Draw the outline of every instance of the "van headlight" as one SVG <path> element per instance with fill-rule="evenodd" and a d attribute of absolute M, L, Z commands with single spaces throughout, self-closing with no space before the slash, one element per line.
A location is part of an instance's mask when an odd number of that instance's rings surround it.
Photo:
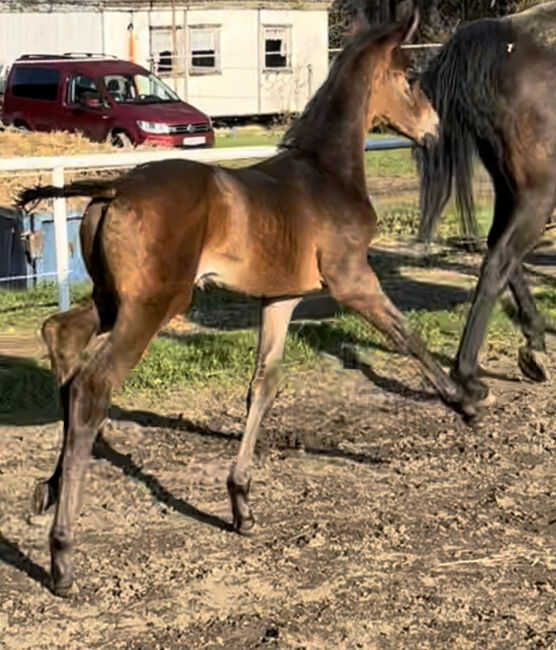
<path fill-rule="evenodd" d="M 143 121 L 137 121 L 137 126 L 143 131 L 147 133 L 156 134 L 168 134 L 172 131 L 169 125 L 164 123 L 160 123 Z"/>

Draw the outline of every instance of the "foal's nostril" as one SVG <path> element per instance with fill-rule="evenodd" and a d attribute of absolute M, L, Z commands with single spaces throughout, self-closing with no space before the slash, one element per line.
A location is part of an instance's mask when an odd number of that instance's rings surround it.
<path fill-rule="evenodd" d="M 437 138 L 437 134 L 428 133 L 423 136 L 422 141 L 422 145 L 426 148 L 431 146 L 436 142 Z"/>

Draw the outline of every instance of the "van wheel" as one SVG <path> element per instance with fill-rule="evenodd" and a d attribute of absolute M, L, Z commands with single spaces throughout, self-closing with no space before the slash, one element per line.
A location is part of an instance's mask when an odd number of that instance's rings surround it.
<path fill-rule="evenodd" d="M 114 147 L 127 149 L 132 148 L 133 144 L 131 139 L 124 131 L 120 131 L 110 133 L 110 142 Z"/>
<path fill-rule="evenodd" d="M 28 126 L 24 123 L 20 122 L 15 122 L 13 125 L 18 131 L 22 133 L 26 133 L 30 132 L 30 130 Z"/>

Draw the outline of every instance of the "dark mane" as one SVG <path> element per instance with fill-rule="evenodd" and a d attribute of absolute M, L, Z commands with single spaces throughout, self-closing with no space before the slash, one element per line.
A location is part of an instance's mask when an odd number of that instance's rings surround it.
<path fill-rule="evenodd" d="M 421 182 L 421 210 L 420 239 L 430 240 L 435 225 L 455 185 L 457 210 L 460 216 L 463 234 L 473 236 L 477 235 L 472 188 L 472 165 L 478 142 L 484 142 L 500 168 L 504 165 L 504 144 L 500 128 L 500 88 L 502 84 L 510 46 L 515 41 L 511 22 L 504 20 L 480 20 L 461 28 L 442 49 L 421 77 L 421 84 L 440 117 L 440 136 L 438 142 L 422 150 L 420 154 Z M 512 121 L 509 113 L 503 119 Z M 505 127 L 512 127 L 505 121 Z"/>
<path fill-rule="evenodd" d="M 301 115 L 286 132 L 278 146 L 281 150 L 295 148 L 311 153 L 317 148 L 325 145 L 329 151 L 345 146 L 345 134 L 339 133 L 336 126 L 353 106 L 358 111 L 364 111 L 364 95 L 368 90 L 368 74 L 365 70 L 366 57 L 372 45 L 391 32 L 392 26 L 383 25 L 369 28 L 351 39 L 335 59 L 325 81 L 309 102 Z M 352 128 L 354 123 L 348 124 L 348 128 Z"/>

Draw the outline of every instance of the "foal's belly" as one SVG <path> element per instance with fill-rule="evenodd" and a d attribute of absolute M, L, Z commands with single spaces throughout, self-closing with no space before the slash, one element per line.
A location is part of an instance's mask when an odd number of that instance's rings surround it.
<path fill-rule="evenodd" d="M 286 260 L 278 258 L 271 261 L 251 256 L 243 259 L 230 255 L 209 254 L 202 255 L 195 278 L 195 285 L 202 289 L 208 285 L 214 285 L 238 292 L 257 297 L 273 297 L 303 295 L 321 289 L 322 283 L 315 256 L 308 260 Z"/>

